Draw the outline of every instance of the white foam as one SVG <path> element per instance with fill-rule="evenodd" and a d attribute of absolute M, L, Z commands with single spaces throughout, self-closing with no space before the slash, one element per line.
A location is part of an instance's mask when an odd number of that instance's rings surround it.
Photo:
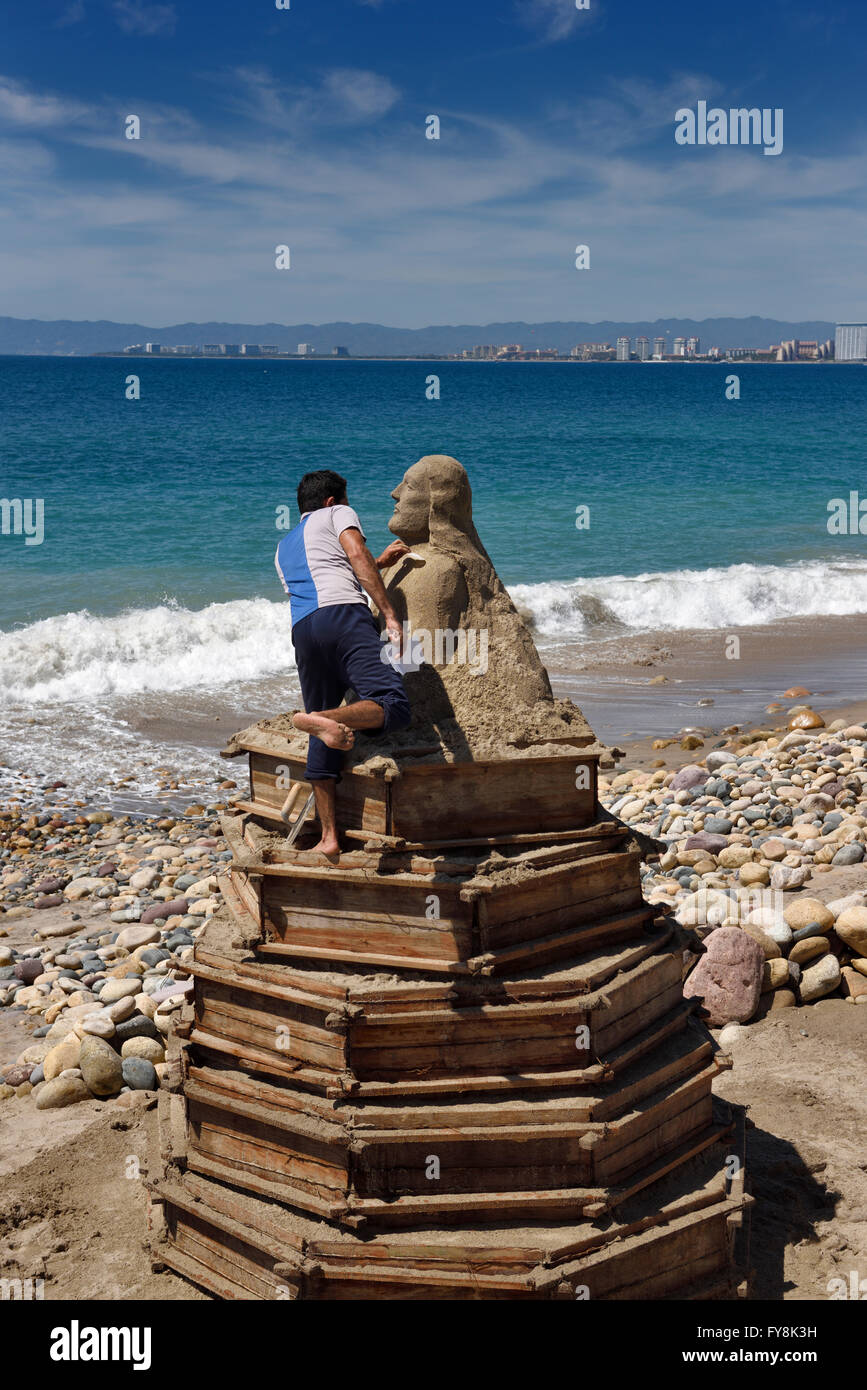
<path fill-rule="evenodd" d="M 132 609 L 111 617 L 99 617 L 85 610 L 45 619 L 23 628 L 0 633 L 0 699 L 5 703 L 45 703 L 96 700 L 111 696 L 215 688 L 294 668 L 288 604 L 259 599 L 212 604 L 197 612 L 169 602 L 149 609 Z"/>
<path fill-rule="evenodd" d="M 597 578 L 510 586 L 510 593 L 521 610 L 532 615 L 537 636 L 563 640 L 592 636 L 607 628 L 621 627 L 635 631 L 709 629 L 768 624 L 787 618 L 806 616 L 842 616 L 867 612 L 867 558 L 835 561 L 807 561 L 785 566 L 743 564 L 722 568 L 605 576 Z"/>
<path fill-rule="evenodd" d="M 288 603 L 261 598 L 212 604 L 198 611 L 170 602 L 105 618 L 84 610 L 57 616 L 0 634 L 0 702 L 6 706 L 75 703 L 148 694 L 216 690 L 295 669 Z M 723 568 L 621 575 L 510 586 L 518 607 L 532 615 L 538 639 L 568 642 L 613 630 L 710 629 L 769 623 L 789 617 L 867 613 L 867 558 L 835 561 L 808 561 L 786 566 L 744 564 Z"/>

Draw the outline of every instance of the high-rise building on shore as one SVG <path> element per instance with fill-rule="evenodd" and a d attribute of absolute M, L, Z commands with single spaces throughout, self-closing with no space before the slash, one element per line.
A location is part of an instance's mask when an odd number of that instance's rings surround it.
<path fill-rule="evenodd" d="M 315 353 L 315 349 L 311 344 L 303 343 L 299 343 L 297 349 L 297 355 L 303 357 L 313 356 Z"/>
<path fill-rule="evenodd" d="M 241 355 L 248 356 L 260 356 L 260 344 L 245 343 L 241 345 Z"/>
<path fill-rule="evenodd" d="M 656 336 L 653 341 L 653 357 L 663 358 L 666 354 L 666 347 L 665 338 L 662 336 Z"/>
<path fill-rule="evenodd" d="M 636 354 L 639 361 L 646 361 L 651 357 L 650 341 L 647 336 L 639 336 L 636 340 Z"/>
<path fill-rule="evenodd" d="M 685 354 L 685 339 L 682 337 L 675 337 L 673 344 L 673 355 L 676 357 L 683 357 Z"/>
<path fill-rule="evenodd" d="M 159 355 L 161 352 L 161 344 L 152 342 L 150 342 L 145 344 L 145 352 L 148 354 Z"/>
<path fill-rule="evenodd" d="M 627 336 L 622 336 L 617 338 L 616 351 L 616 360 L 619 362 L 624 361 L 628 362 L 630 358 L 631 339 Z"/>
<path fill-rule="evenodd" d="M 691 336 L 686 340 L 685 351 L 685 355 L 692 358 L 698 354 L 700 345 L 700 338 L 697 336 Z"/>
<path fill-rule="evenodd" d="M 845 323 L 836 325 L 835 344 L 835 357 L 837 361 L 855 361 L 867 359 L 867 323 Z"/>

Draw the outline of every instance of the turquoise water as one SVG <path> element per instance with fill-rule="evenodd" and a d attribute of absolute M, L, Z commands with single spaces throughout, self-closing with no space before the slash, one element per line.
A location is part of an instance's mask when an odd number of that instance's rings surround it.
<path fill-rule="evenodd" d="M 472 480 L 476 527 L 533 631 L 561 692 L 575 695 L 603 736 L 672 731 L 706 717 L 721 725 L 757 712 L 797 676 L 829 702 L 864 695 L 863 658 L 850 643 L 835 663 L 810 657 L 810 638 L 825 616 L 867 613 L 867 536 L 828 534 L 828 501 L 863 487 L 867 372 L 856 367 L 740 367 L 741 399 L 727 401 L 723 366 L 221 361 L 0 358 L 1 499 L 43 500 L 43 543 L 27 546 L 24 535 L 0 534 L 0 793 L 59 778 L 95 803 L 152 808 L 164 764 L 205 779 L 223 775 L 213 751 L 227 731 L 298 702 L 287 606 L 273 566 L 278 509 L 294 506 L 300 474 L 326 465 L 344 473 L 374 551 L 387 544 L 391 490 L 421 454 L 445 451 L 463 462 Z M 639 651 L 645 633 L 710 631 L 713 649 L 737 626 L 760 631 L 802 617 L 804 670 L 759 670 L 723 661 L 713 680 L 714 712 L 698 704 L 707 675 L 656 688 Z M 140 377 L 141 400 L 125 399 L 127 376 Z M 590 529 L 576 529 L 576 507 L 589 506 Z M 440 400 L 425 398 L 430 375 L 440 379 Z M 135 794 L 117 787 L 132 769 Z"/>
<path fill-rule="evenodd" d="M 0 417 L 4 426 L 0 497 L 45 498 L 45 540 L 25 547 L 22 537 L 0 536 L 0 630 L 81 609 L 100 616 L 172 602 L 187 608 L 260 596 L 275 600 L 275 508 L 293 503 L 297 479 L 305 470 L 328 466 L 343 472 L 374 547 L 388 542 L 389 493 L 409 465 L 425 452 L 453 453 L 470 471 L 478 529 L 506 583 L 518 587 L 727 567 L 854 563 L 855 611 L 867 609 L 867 588 L 860 594 L 867 536 L 828 536 L 827 502 L 864 483 L 867 372 L 857 367 L 389 363 L 0 358 Z M 724 379 L 734 369 L 741 379 L 741 400 L 725 400 Z M 133 372 L 141 379 L 141 400 L 125 400 L 125 379 Z M 424 382 L 432 372 L 441 379 L 441 399 L 427 401 Z M 575 529 L 575 510 L 590 505 L 590 530 Z"/>

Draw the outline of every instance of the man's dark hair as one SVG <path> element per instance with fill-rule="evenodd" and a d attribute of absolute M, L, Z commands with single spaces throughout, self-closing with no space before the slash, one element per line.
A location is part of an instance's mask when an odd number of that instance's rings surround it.
<path fill-rule="evenodd" d="M 300 514 L 321 509 L 330 496 L 340 501 L 346 496 L 347 480 L 334 471 L 325 469 L 307 473 L 302 478 L 297 489 L 297 501 Z"/>

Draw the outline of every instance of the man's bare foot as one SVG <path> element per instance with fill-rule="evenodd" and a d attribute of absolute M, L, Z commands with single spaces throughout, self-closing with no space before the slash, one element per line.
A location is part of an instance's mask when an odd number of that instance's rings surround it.
<path fill-rule="evenodd" d="M 340 852 L 338 841 L 336 836 L 328 838 L 323 837 L 316 845 L 311 847 L 308 853 L 319 853 L 328 856 L 339 856 Z"/>
<path fill-rule="evenodd" d="M 354 730 L 337 721 L 320 714 L 299 712 L 293 715 L 293 725 L 299 730 L 313 735 L 319 738 L 330 747 L 346 752 L 354 746 Z"/>

